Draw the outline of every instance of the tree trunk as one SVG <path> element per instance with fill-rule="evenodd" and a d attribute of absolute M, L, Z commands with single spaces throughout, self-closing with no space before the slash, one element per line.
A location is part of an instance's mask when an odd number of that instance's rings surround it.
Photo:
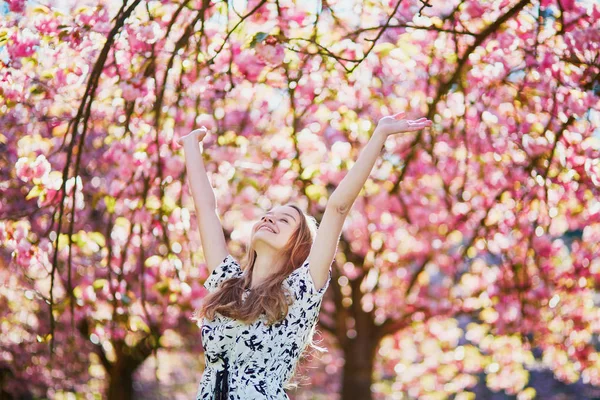
<path fill-rule="evenodd" d="M 107 375 L 109 380 L 106 395 L 108 400 L 131 400 L 134 398 L 133 385 L 133 376 L 138 367 L 150 356 L 157 345 L 160 337 L 155 327 L 151 327 L 153 333 L 149 334 L 132 347 L 127 346 L 123 340 L 116 340 L 112 342 L 115 353 L 116 362 L 112 362 L 108 359 L 101 345 L 94 346 L 94 352 L 98 355 Z M 84 338 L 90 337 L 90 326 L 88 320 L 84 319 L 78 323 L 78 328 Z"/>
<path fill-rule="evenodd" d="M 128 368 L 128 363 L 122 363 L 118 362 L 114 364 L 109 372 L 109 385 L 107 391 L 107 400 L 133 400 L 134 396 L 133 389 L 133 376 L 135 369 Z"/>
<path fill-rule="evenodd" d="M 357 337 L 348 341 L 350 346 L 344 351 L 345 361 L 343 372 L 341 400 L 368 400 L 372 399 L 371 388 L 376 345 L 372 343 L 373 340 L 366 337 L 361 338 Z"/>
<path fill-rule="evenodd" d="M 335 317 L 336 321 L 334 331 L 344 355 L 344 361 L 341 394 L 340 400 L 372 400 L 371 389 L 376 352 L 381 338 L 380 328 L 374 324 L 375 316 L 373 311 L 364 311 L 362 307 L 362 298 L 364 294 L 360 287 L 364 277 L 350 280 L 352 305 L 344 308 L 343 301 L 344 297 L 341 292 L 341 288 L 337 282 L 339 275 L 336 274 L 333 284 L 334 288 L 333 296 L 337 309 Z M 363 260 L 357 257 L 349 256 L 348 260 L 359 266 Z M 346 241 L 343 246 L 350 250 L 350 246 Z"/>

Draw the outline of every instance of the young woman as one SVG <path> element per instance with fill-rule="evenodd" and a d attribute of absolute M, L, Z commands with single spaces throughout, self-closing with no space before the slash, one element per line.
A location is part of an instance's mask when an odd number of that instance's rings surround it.
<path fill-rule="evenodd" d="M 201 338 L 205 353 L 205 369 L 197 391 L 196 399 L 222 400 L 227 399 L 289 399 L 283 388 L 293 375 L 298 360 L 308 344 L 312 344 L 312 337 L 318 318 L 322 297 L 330 282 L 332 264 L 344 221 L 372 168 L 388 136 L 397 133 L 415 131 L 431 126 L 431 121 L 424 118 L 413 120 L 404 119 L 404 112 L 381 119 L 355 164 L 330 197 L 318 230 L 314 218 L 304 214 L 300 208 L 292 204 L 275 207 L 262 215 L 253 228 L 244 267 L 229 254 L 221 224 L 216 212 L 216 201 L 202 161 L 202 141 L 208 132 L 204 126 L 177 140 L 184 148 L 189 183 L 195 204 L 203 251 L 210 274 L 204 284 L 208 291 L 198 315 L 202 322 Z"/>

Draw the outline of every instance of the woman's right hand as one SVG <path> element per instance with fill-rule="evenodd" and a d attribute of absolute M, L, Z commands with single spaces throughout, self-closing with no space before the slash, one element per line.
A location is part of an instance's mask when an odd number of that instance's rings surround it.
<path fill-rule="evenodd" d="M 184 141 L 189 139 L 192 140 L 189 138 L 194 138 L 193 140 L 201 143 L 208 133 L 208 131 L 206 127 L 202 126 L 201 128 L 196 129 L 185 135 L 177 139 L 177 143 L 181 145 L 183 145 Z"/>

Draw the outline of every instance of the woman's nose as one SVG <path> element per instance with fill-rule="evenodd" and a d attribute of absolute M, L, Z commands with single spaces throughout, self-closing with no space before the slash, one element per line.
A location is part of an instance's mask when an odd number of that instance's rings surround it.
<path fill-rule="evenodd" d="M 273 223 L 273 221 L 272 217 L 267 216 L 263 216 L 262 219 L 263 222 L 268 219 L 269 222 L 272 223 Z"/>

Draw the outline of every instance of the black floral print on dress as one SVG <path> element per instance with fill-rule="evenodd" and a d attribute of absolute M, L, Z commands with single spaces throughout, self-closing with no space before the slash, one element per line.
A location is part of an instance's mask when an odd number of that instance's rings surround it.
<path fill-rule="evenodd" d="M 294 295 L 294 303 L 290 305 L 286 318 L 270 326 L 266 324 L 267 320 L 264 314 L 252 324 L 245 324 L 216 312 L 214 320 L 201 319 L 201 339 L 205 354 L 205 368 L 197 390 L 196 400 L 215 400 L 216 389 L 224 387 L 228 393 L 227 400 L 265 399 L 274 400 L 290 400 L 283 388 L 291 377 L 301 354 L 305 350 L 317 324 L 323 296 L 331 280 L 331 268 L 325 285 L 318 291 L 314 287 L 307 259 L 302 266 L 293 271 L 283 282 L 284 288 Z M 211 293 L 217 290 L 223 281 L 243 274 L 239 263 L 229 254 L 218 267 L 216 267 L 204 283 L 205 288 Z M 247 288 L 244 298 L 249 294 Z"/>

